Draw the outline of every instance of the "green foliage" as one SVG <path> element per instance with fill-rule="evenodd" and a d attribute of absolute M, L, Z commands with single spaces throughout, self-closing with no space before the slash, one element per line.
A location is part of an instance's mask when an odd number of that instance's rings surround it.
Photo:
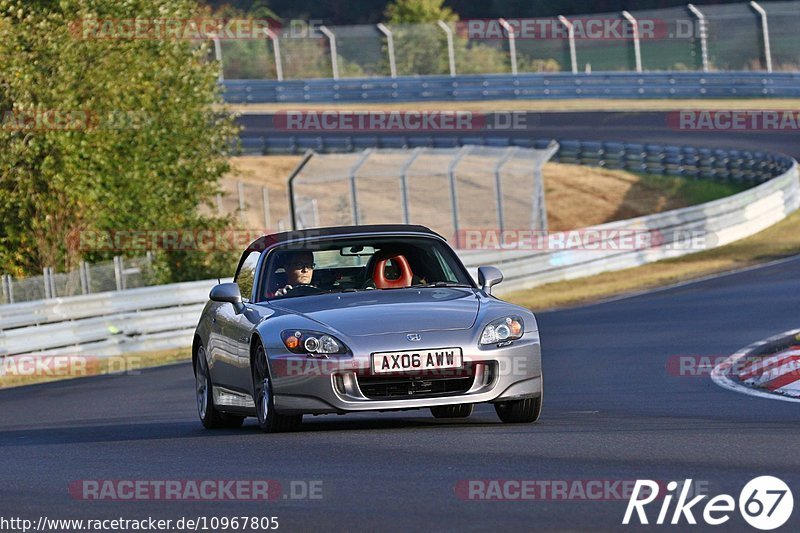
<path fill-rule="evenodd" d="M 389 24 L 410 24 L 432 22 L 434 23 L 439 20 L 446 22 L 454 22 L 458 20 L 458 15 L 453 12 L 450 8 L 443 6 L 444 0 L 396 0 L 387 6 L 384 14 Z"/>
<path fill-rule="evenodd" d="M 85 20 L 134 18 L 183 19 L 196 16 L 196 3 L 190 0 L 65 0 L 35 3 L 22 0 L 0 0 L 0 108 L 7 119 L 0 130 L 0 271 L 16 275 L 39 274 L 45 265 L 61 270 L 73 269 L 80 259 L 95 261 L 111 257 L 115 252 L 83 251 L 74 245 L 79 232 L 99 230 L 222 228 L 227 221 L 199 215 L 198 206 L 217 193 L 219 177 L 228 170 L 228 155 L 237 132 L 230 116 L 219 111 L 222 100 L 216 85 L 217 66 L 209 60 L 208 45 L 175 39 L 84 38 Z M 201 253 L 158 253 L 164 281 L 216 273 L 215 257 Z M 70 113 L 89 118 L 89 125 L 78 121 L 69 127 L 27 127 L 18 118 L 44 115 Z"/>
<path fill-rule="evenodd" d="M 643 185 L 662 191 L 665 195 L 676 198 L 688 205 L 697 205 L 732 195 L 747 189 L 750 185 L 746 183 L 724 182 L 701 179 L 696 179 L 674 176 L 635 173 L 641 177 Z"/>

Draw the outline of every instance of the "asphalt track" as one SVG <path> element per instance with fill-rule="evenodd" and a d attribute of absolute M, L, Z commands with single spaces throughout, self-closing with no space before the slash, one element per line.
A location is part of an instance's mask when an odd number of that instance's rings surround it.
<path fill-rule="evenodd" d="M 458 498 L 454 489 L 462 480 L 517 479 L 554 480 L 699 480 L 711 494 L 730 493 L 736 498 L 748 479 L 774 474 L 793 487 L 796 501 L 800 500 L 800 412 L 794 404 L 736 394 L 714 385 L 708 377 L 671 375 L 666 366 L 674 355 L 727 355 L 752 342 L 799 326 L 800 256 L 786 261 L 743 272 L 609 302 L 538 314 L 542 335 L 546 398 L 541 422 L 533 425 L 501 425 L 491 408 L 482 405 L 467 421 L 436 421 L 425 411 L 306 418 L 302 432 L 264 436 L 251 421 L 242 430 L 205 431 L 196 419 L 191 366 L 183 364 L 144 371 L 140 374 L 91 378 L 0 391 L 0 516 L 64 518 L 278 516 L 283 531 L 419 530 L 485 531 L 574 530 L 619 530 L 627 501 L 469 501 Z M 83 479 L 278 479 L 286 491 L 291 480 L 322 480 L 322 499 L 312 500 L 279 499 L 272 502 L 81 501 L 68 494 L 69 484 Z M 735 511 L 723 530 L 753 531 Z M 798 156 L 798 147 L 783 139 L 769 148 Z M 607 132 L 594 128 L 572 138 L 596 139 Z M 797 530 L 800 522 L 798 509 L 783 530 Z M 763 139 L 752 139 L 742 147 L 767 147 Z M 639 138 L 661 142 L 653 132 Z M 658 510 L 655 506 L 648 515 L 653 521 Z"/>

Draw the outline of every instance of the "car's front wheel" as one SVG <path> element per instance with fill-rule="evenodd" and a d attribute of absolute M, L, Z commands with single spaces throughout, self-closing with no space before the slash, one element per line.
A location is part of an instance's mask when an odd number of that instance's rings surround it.
<path fill-rule="evenodd" d="M 536 422 L 539 418 L 541 414 L 543 397 L 543 388 L 539 397 L 503 402 L 494 404 L 496 412 L 501 421 L 505 423 L 529 423 Z"/>
<path fill-rule="evenodd" d="M 266 353 L 263 347 L 259 342 L 252 367 L 254 388 L 254 397 L 259 425 L 262 431 L 270 433 L 289 431 L 297 428 L 302 420 L 302 415 L 283 415 L 276 412 L 274 406 L 274 398 L 272 390 L 272 383 L 269 373 Z"/>
<path fill-rule="evenodd" d="M 225 428 L 236 428 L 241 426 L 245 417 L 236 416 L 223 413 L 217 410 L 213 400 L 213 387 L 207 362 L 205 349 L 202 345 L 198 347 L 195 363 L 196 393 L 196 399 L 198 415 L 204 427 L 208 429 Z"/>
<path fill-rule="evenodd" d="M 473 411 L 473 404 L 456 404 L 458 405 L 437 406 L 429 408 L 432 414 L 435 418 L 465 418 L 470 416 Z"/>

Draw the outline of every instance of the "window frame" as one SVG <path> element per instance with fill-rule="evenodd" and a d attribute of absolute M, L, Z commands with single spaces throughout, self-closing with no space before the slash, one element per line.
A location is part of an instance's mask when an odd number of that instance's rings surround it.
<path fill-rule="evenodd" d="M 259 250 L 248 249 L 243 253 L 236 270 L 233 281 L 239 285 L 239 277 L 242 271 L 242 268 L 248 260 L 253 254 L 258 254 L 253 270 L 253 282 L 249 294 L 241 294 L 243 302 L 251 303 L 253 300 L 253 294 L 259 284 L 260 268 L 263 252 Z M 241 284 L 239 287 L 241 292 Z"/>

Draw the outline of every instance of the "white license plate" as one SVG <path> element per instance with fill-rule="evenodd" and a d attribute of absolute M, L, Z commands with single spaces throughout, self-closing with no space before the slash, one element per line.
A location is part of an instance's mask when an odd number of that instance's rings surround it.
<path fill-rule="evenodd" d="M 372 363 L 373 373 L 377 374 L 399 372 L 413 372 L 429 370 L 463 368 L 463 358 L 461 348 L 445 348 L 439 349 L 399 352 L 372 353 Z"/>

